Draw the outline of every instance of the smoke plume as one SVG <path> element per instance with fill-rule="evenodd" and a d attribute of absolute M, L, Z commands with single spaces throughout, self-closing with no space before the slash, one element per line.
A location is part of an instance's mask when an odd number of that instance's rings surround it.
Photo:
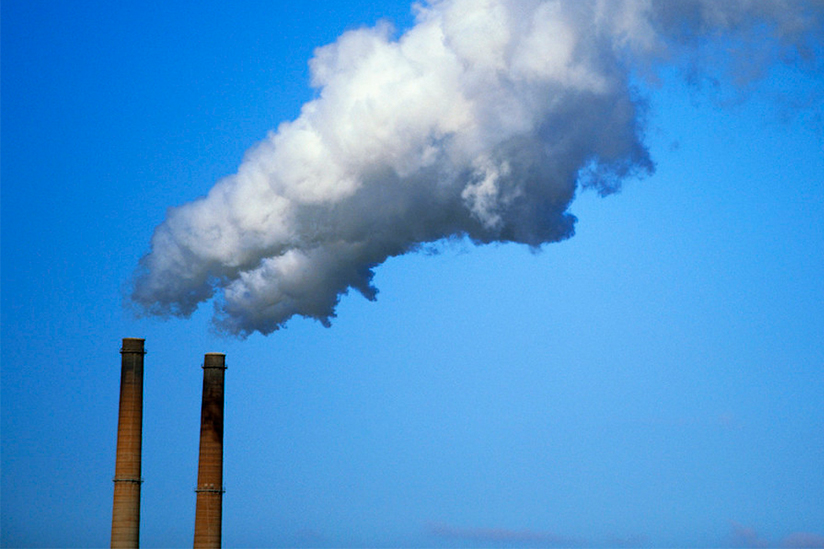
<path fill-rule="evenodd" d="M 397 38 L 389 23 L 344 33 L 335 43 L 317 49 L 309 67 L 317 98 L 304 105 L 298 119 L 283 124 L 247 153 L 236 174 L 218 181 L 206 196 L 169 211 L 167 219 L 157 228 L 134 279 L 132 299 L 146 314 L 188 316 L 203 302 L 215 298 L 215 324 L 221 331 L 242 336 L 275 331 L 294 315 L 314 318 L 328 326 L 340 297 L 351 288 L 374 300 L 373 269 L 385 260 L 443 239 L 467 238 L 477 244 L 514 241 L 535 248 L 573 236 L 576 218 L 567 211 L 579 188 L 591 188 L 605 196 L 618 190 L 625 179 L 650 174 L 654 166 L 644 142 L 644 102 L 632 82 L 654 79 L 659 68 L 673 64 L 692 78 L 709 73 L 745 87 L 775 62 L 820 65 L 823 0 L 432 0 L 415 6 L 416 24 Z"/>

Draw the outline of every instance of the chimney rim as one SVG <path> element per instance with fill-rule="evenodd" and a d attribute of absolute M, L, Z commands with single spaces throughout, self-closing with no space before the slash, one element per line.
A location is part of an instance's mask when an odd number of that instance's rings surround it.
<path fill-rule="evenodd" d="M 122 338 L 121 354 L 146 354 L 145 345 L 145 338 Z"/>

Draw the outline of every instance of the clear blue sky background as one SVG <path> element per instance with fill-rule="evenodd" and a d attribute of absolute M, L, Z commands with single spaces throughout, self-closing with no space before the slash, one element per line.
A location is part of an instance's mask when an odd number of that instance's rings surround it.
<path fill-rule="evenodd" d="M 203 195 L 219 177 L 233 173 L 247 149 L 312 98 L 306 63 L 315 47 L 332 41 L 342 32 L 386 17 L 402 29 L 413 22 L 407 1 L 175 2 L 171 7 L 134 2 L 11 0 L 2 3 L 2 470 L 0 542 L 4 547 L 103 547 L 109 543 L 122 337 L 146 337 L 141 541 L 144 547 L 184 547 L 192 542 L 203 353 L 227 352 L 225 458 L 224 545 L 228 547 L 475 547 L 567 545 L 656 547 L 778 545 L 800 531 L 824 537 L 824 135 L 814 110 L 799 110 L 770 96 L 823 85 L 791 70 L 777 73 L 744 102 L 725 107 L 673 77 L 648 92 L 651 109 L 649 143 L 658 172 L 605 199 L 584 191 L 570 209 L 579 218 L 576 237 L 536 254 L 521 246 L 443 245 L 440 254 L 394 258 L 376 270 L 377 303 L 353 294 L 343 298 L 331 330 L 309 320 L 291 320 L 286 330 L 241 341 L 217 337 L 209 331 L 210 304 L 187 320 L 135 319 L 123 306 L 124 288 L 166 209 Z"/>

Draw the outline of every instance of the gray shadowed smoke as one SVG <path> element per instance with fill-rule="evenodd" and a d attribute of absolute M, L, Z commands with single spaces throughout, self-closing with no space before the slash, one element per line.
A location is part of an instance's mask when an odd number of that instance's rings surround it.
<path fill-rule="evenodd" d="M 344 33 L 335 43 L 318 49 L 309 65 L 318 98 L 304 105 L 297 120 L 284 123 L 248 153 L 236 173 L 217 182 L 207 196 L 171 210 L 153 235 L 150 252 L 142 259 L 133 282 L 131 298 L 146 315 L 189 316 L 202 302 L 216 298 L 215 324 L 221 331 L 240 336 L 275 331 L 294 315 L 314 318 L 328 326 L 340 297 L 351 288 L 374 300 L 373 269 L 385 260 L 443 239 L 467 237 L 475 243 L 516 242 L 535 248 L 573 236 L 575 219 L 567 210 L 579 187 L 591 187 L 603 196 L 617 191 L 625 179 L 650 174 L 654 167 L 644 143 L 644 103 L 632 86 L 633 78 L 654 77 L 656 69 L 671 64 L 695 78 L 708 51 L 739 51 L 738 59 L 711 59 L 723 62 L 722 75 L 738 86 L 758 77 L 771 63 L 819 64 L 824 1 L 760 0 L 433 0 L 416 7 L 416 25 L 395 39 L 388 23 Z"/>

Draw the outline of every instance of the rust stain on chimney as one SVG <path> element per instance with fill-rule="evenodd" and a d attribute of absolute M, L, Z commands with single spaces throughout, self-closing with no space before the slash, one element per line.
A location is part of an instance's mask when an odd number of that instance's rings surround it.
<path fill-rule="evenodd" d="M 203 369 L 204 371 L 198 475 L 194 543 L 194 549 L 219 549 L 221 545 L 222 516 L 223 430 L 225 355 L 221 353 L 209 353 L 205 355 Z"/>
<path fill-rule="evenodd" d="M 116 461 L 112 521 L 111 548 L 138 548 L 139 541 L 141 470 L 143 383 L 144 339 L 132 338 L 123 338 L 121 353 L 121 378 Z"/>

